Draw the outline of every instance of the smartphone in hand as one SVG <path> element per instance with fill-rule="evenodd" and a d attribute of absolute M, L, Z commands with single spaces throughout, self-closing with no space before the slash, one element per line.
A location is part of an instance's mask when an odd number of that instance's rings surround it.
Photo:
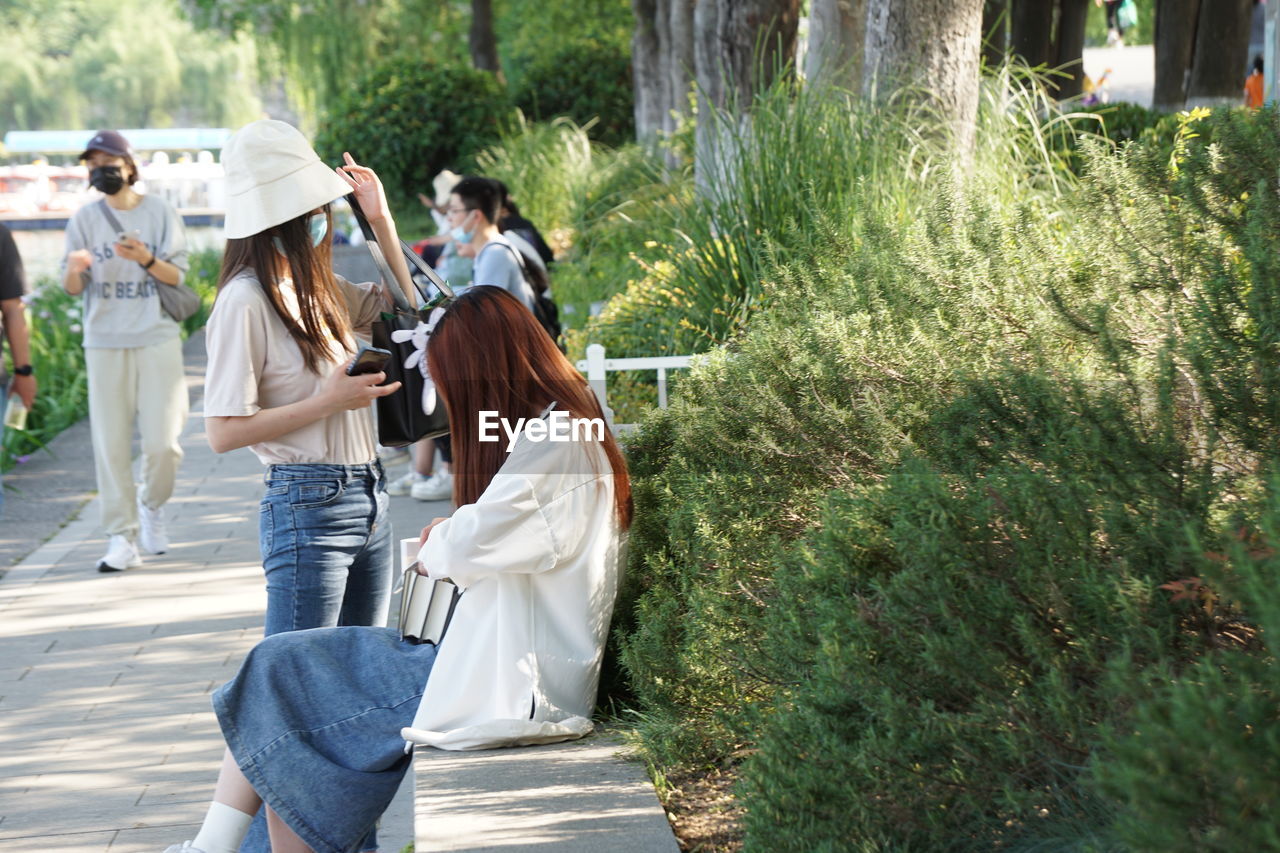
<path fill-rule="evenodd" d="M 123 244 L 130 240 L 139 241 L 141 240 L 141 235 L 140 231 L 135 229 L 136 230 L 123 231 L 118 234 L 118 242 Z"/>
<path fill-rule="evenodd" d="M 346 371 L 348 375 L 357 375 L 381 372 L 392 356 L 391 352 L 385 349 L 369 346 L 363 346 L 356 355 L 354 360 L 349 364 Z"/>

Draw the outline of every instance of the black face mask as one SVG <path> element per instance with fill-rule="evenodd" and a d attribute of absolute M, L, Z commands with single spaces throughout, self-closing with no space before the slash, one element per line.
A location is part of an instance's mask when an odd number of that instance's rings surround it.
<path fill-rule="evenodd" d="M 89 177 L 89 182 L 91 186 L 107 195 L 114 195 L 124 186 L 125 182 L 120 166 L 100 166 L 91 170 Z"/>

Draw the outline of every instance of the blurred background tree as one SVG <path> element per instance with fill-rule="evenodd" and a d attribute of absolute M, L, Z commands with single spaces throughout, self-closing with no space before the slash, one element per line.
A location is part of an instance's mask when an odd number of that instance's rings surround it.
<path fill-rule="evenodd" d="M 74 0 L 12 0 L 0 6 L 0 47 L 6 58 L 0 71 L 0 131 L 15 129 L 125 127 L 190 125 L 235 126 L 260 115 L 258 52 L 251 38 L 225 39 L 213 33 L 199 31 L 182 13 L 175 0 L 125 0 L 109 6 Z"/>

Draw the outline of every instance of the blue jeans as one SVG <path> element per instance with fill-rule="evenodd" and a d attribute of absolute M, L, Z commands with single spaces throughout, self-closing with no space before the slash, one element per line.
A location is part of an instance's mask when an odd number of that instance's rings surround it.
<path fill-rule="evenodd" d="M 268 591 L 265 635 L 316 628 L 342 626 L 385 626 L 393 583 L 391 525 L 387 516 L 389 503 L 385 474 L 379 461 L 361 465 L 313 464 L 280 464 L 268 466 L 259 518 L 260 544 Z M 269 850 L 264 816 L 260 810 L 240 850 L 245 853 Z M 360 850 L 377 849 L 376 834 L 372 830 Z"/>
<path fill-rule="evenodd" d="M 260 505 L 260 542 L 268 594 L 265 635 L 312 628 L 357 625 L 385 626 L 392 587 L 392 532 L 389 520 L 385 476 L 379 461 L 362 465 L 296 464 L 270 466 L 265 476 L 266 490 Z"/>

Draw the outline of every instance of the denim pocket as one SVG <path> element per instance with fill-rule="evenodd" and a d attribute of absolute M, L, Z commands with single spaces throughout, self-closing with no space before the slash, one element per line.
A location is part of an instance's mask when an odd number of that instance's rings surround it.
<path fill-rule="evenodd" d="M 259 522 L 259 535 L 261 555 L 265 561 L 272 552 L 274 541 L 274 516 L 271 503 L 264 498 L 260 505 Z"/>
<path fill-rule="evenodd" d="M 344 481 L 335 479 L 333 480 L 322 480 L 300 481 L 291 485 L 290 492 L 290 502 L 294 508 L 303 509 L 322 507 L 336 502 L 344 494 Z"/>

